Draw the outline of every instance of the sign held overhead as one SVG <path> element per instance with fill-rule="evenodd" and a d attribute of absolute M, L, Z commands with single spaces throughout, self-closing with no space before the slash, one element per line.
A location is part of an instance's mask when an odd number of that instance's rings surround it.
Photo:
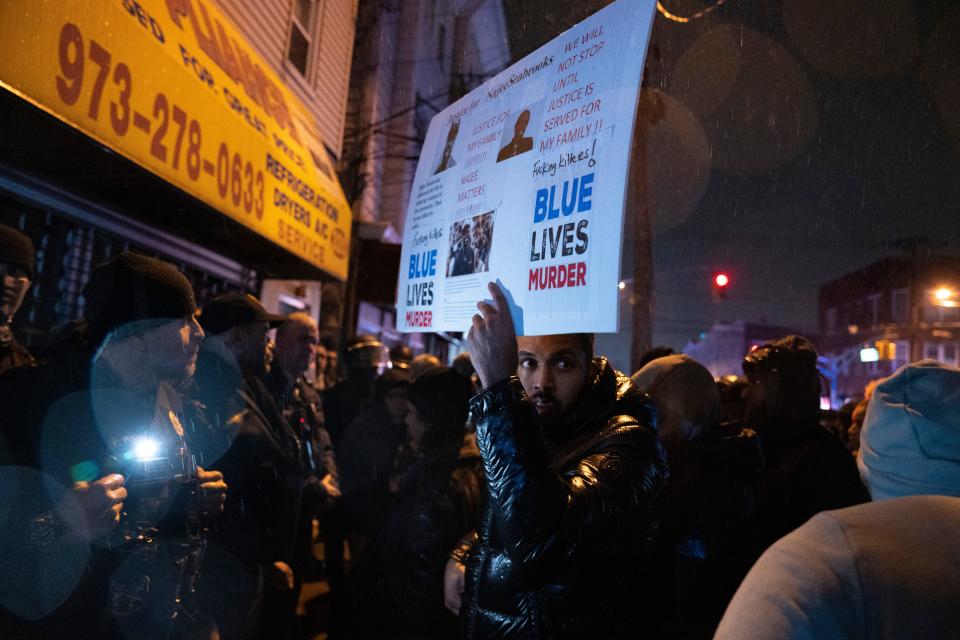
<path fill-rule="evenodd" d="M 487 297 L 487 282 L 499 281 L 509 297 L 518 335 L 580 332 L 613 332 L 617 330 L 621 248 L 631 144 L 645 54 L 655 10 L 655 0 L 618 0 L 472 91 L 432 119 L 416 172 L 406 215 L 398 293 L 398 329 L 402 331 L 466 331 L 479 301 Z"/>

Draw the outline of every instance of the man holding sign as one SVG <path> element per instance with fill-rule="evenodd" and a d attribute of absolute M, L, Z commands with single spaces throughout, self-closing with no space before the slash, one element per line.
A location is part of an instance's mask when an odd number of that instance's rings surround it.
<path fill-rule="evenodd" d="M 467 339 L 474 364 L 484 389 L 471 402 L 490 497 L 478 531 L 456 548 L 446 570 L 445 597 L 450 609 L 459 609 L 467 638 L 528 638 L 631 637 L 649 577 L 646 560 L 651 529 L 650 507 L 667 476 L 665 457 L 657 442 L 650 404 L 625 376 L 613 370 L 604 358 L 594 358 L 590 333 L 517 338 L 506 299 L 499 286 L 490 283 L 491 301 L 480 302 Z M 458 585 L 460 575 L 464 577 L 462 597 Z"/>

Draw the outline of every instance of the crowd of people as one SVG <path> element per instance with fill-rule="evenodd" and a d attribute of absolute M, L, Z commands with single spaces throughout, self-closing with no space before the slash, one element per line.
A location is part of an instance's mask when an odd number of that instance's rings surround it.
<path fill-rule="evenodd" d="M 330 585 L 328 638 L 690 638 L 955 637 L 960 625 L 960 371 L 930 360 L 907 365 L 827 424 L 820 412 L 816 349 L 796 335 L 769 342 L 745 355 L 742 377 L 716 380 L 701 363 L 668 350 L 653 352 L 631 377 L 617 371 L 595 349 L 592 335 L 517 336 L 503 292 L 493 283 L 465 339 L 469 350 L 446 367 L 434 356 L 386 346 L 374 336 L 357 336 L 341 351 L 321 343 L 317 324 L 308 314 L 274 315 L 248 293 L 223 294 L 198 307 L 190 282 L 170 263 L 125 251 L 94 268 L 84 289 L 85 314 L 36 355 L 19 343 L 9 327 L 29 288 L 35 263 L 30 239 L 4 226 L 0 231 L 4 326 L 0 332 L 0 627 L 3 637 L 210 638 L 301 638 L 297 606 L 302 585 L 323 575 Z"/>

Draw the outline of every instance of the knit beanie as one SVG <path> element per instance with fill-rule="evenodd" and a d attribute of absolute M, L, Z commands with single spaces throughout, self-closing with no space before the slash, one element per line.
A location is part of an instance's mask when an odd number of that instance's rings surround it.
<path fill-rule="evenodd" d="M 35 253 L 33 244 L 29 237 L 17 230 L 5 225 L 0 225 L 0 263 L 6 263 L 22 267 L 32 280 L 35 269 Z"/>
<path fill-rule="evenodd" d="M 415 407 L 419 416 L 436 428 L 442 428 L 448 425 L 461 427 L 466 421 L 468 413 L 468 404 L 473 391 L 469 380 L 452 369 L 445 367 L 435 367 L 424 372 L 410 384 L 407 394 L 408 401 Z"/>
<path fill-rule="evenodd" d="M 875 500 L 914 495 L 937 495 L 960 496 L 960 369 L 931 360 L 924 360 L 903 367 L 878 385 L 870 402 L 861 432 L 858 467 Z"/>
<path fill-rule="evenodd" d="M 85 315 L 89 323 L 90 339 L 97 343 L 113 330 L 136 321 L 183 318 L 194 314 L 197 308 L 191 283 L 172 264 L 153 258 L 125 251 L 94 269 L 83 291 L 86 303 Z"/>

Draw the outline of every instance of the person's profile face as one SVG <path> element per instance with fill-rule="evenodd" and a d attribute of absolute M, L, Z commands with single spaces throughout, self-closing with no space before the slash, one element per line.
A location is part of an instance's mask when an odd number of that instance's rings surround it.
<path fill-rule="evenodd" d="M 745 407 L 747 426 L 756 429 L 762 428 L 772 416 L 776 416 L 780 410 L 779 403 L 779 374 L 774 371 L 755 371 L 747 375 L 748 384 L 744 389 L 742 397 L 745 402 Z"/>
<path fill-rule="evenodd" d="M 309 366 L 310 360 L 314 357 L 319 339 L 318 329 L 314 326 L 298 325 L 297 329 L 291 332 L 277 345 L 278 355 L 284 361 L 289 362 L 292 370 L 298 372 L 304 372 Z"/>
<path fill-rule="evenodd" d="M 589 356 L 585 353 L 581 337 L 574 334 L 529 337 L 525 336 L 518 337 L 519 364 L 517 374 L 527 395 L 533 403 L 541 420 L 545 424 L 556 422 L 575 407 L 586 385 L 591 368 Z"/>
<path fill-rule="evenodd" d="M 171 320 L 144 332 L 142 336 L 143 350 L 143 366 L 149 369 L 157 379 L 175 383 L 186 381 L 195 374 L 197 358 L 201 343 L 205 335 L 197 320 L 196 314 L 182 318 Z"/>
<path fill-rule="evenodd" d="M 19 309 L 31 284 L 31 280 L 24 269 L 13 264 L 0 263 L 0 277 L 2 277 L 2 293 L 0 297 L 0 320 L 6 320 L 13 317 Z"/>
<path fill-rule="evenodd" d="M 409 440 L 415 447 L 419 447 L 424 435 L 429 427 L 420 417 L 415 407 L 412 403 L 407 402 L 407 411 L 404 419 L 407 429 L 407 436 Z"/>
<path fill-rule="evenodd" d="M 402 386 L 398 386 L 393 388 L 386 392 L 384 400 L 387 412 L 392 421 L 398 423 L 403 420 L 408 410 L 408 405 L 406 392 L 406 388 Z"/>
<path fill-rule="evenodd" d="M 266 341 L 269 325 L 265 322 L 251 322 L 237 328 L 240 338 L 236 356 L 238 364 L 245 375 L 259 375 L 265 371 L 267 354 L 266 349 Z"/>

